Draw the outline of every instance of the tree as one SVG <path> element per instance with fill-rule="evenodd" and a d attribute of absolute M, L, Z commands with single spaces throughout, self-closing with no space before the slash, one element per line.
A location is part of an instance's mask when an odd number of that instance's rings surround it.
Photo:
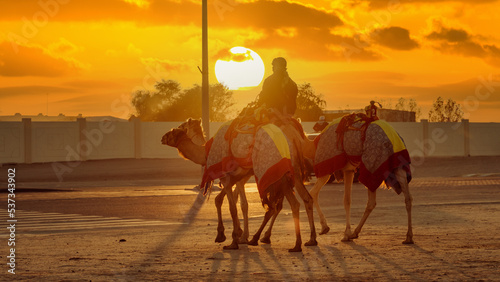
<path fill-rule="evenodd" d="M 438 97 L 436 101 L 433 103 L 432 108 L 429 112 L 429 122 L 459 122 L 462 118 L 464 113 L 461 109 L 461 105 L 458 104 L 453 100 L 451 98 L 447 100 L 446 105 L 442 97 Z"/>
<path fill-rule="evenodd" d="M 172 103 L 176 97 L 180 95 L 181 90 L 180 85 L 177 81 L 171 80 L 166 81 L 162 80 L 161 82 L 157 82 L 155 85 L 156 92 L 151 92 L 147 90 L 139 90 L 134 93 L 132 100 L 132 104 L 135 108 L 138 115 L 143 121 L 154 121 L 158 120 L 158 115 L 164 110 L 165 106 Z"/>
<path fill-rule="evenodd" d="M 295 117 L 299 118 L 303 121 L 317 121 L 322 114 L 323 110 L 326 106 L 326 101 L 322 99 L 322 94 L 317 95 L 314 90 L 310 83 L 304 83 L 299 85 L 298 86 L 298 92 L 296 104 L 297 104 L 297 108 L 295 113 Z"/>
<path fill-rule="evenodd" d="M 136 110 L 139 118 L 144 121 L 182 121 L 188 118 L 201 118 L 201 86 L 195 85 L 191 88 L 182 90 L 179 83 L 173 80 L 163 80 L 156 83 L 154 92 L 146 91 L 137 91 L 133 94 L 132 103 Z M 232 91 L 230 91 L 224 86 L 220 84 L 214 84 L 209 86 L 210 100 L 210 121 L 225 121 L 231 118 L 233 114 L 231 107 L 235 104 L 232 97 Z"/>
<path fill-rule="evenodd" d="M 395 107 L 396 110 L 406 111 L 415 112 L 415 117 L 417 121 L 420 118 L 421 114 L 421 107 L 418 106 L 416 101 L 414 98 L 410 98 L 407 102 L 406 98 L 400 97 Z"/>

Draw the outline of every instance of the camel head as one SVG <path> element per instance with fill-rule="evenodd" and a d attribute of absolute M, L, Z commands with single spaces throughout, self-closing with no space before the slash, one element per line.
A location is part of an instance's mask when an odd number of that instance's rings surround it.
<path fill-rule="evenodd" d="M 187 134 L 187 129 L 177 128 L 173 128 L 162 137 L 162 144 L 177 148 L 180 156 L 184 158 L 192 161 L 197 164 L 206 165 L 206 155 L 204 146 L 195 144 Z"/>
<path fill-rule="evenodd" d="M 188 138 L 192 140 L 195 144 L 199 145 L 203 145 L 206 141 L 206 137 L 203 131 L 201 124 L 201 120 L 188 118 L 189 119 L 181 124 L 178 128 L 186 131 Z"/>
<path fill-rule="evenodd" d="M 163 145 L 167 145 L 173 147 L 177 147 L 180 141 L 184 138 L 188 138 L 187 133 L 185 129 L 175 128 L 173 129 L 172 129 L 163 136 L 161 141 Z"/>

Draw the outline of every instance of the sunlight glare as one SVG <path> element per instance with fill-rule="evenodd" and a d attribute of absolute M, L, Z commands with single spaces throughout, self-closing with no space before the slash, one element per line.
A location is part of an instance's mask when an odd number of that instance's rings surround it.
<path fill-rule="evenodd" d="M 148 8 L 150 4 L 149 1 L 145 0 L 124 0 L 126 3 L 133 4 L 139 7 L 140 8 Z"/>
<path fill-rule="evenodd" d="M 244 47 L 234 47 L 229 50 L 228 54 L 218 59 L 215 65 L 215 74 L 218 81 L 226 86 L 231 90 L 243 89 L 258 86 L 261 82 L 264 76 L 265 69 L 264 64 L 260 56 L 256 52 Z"/>

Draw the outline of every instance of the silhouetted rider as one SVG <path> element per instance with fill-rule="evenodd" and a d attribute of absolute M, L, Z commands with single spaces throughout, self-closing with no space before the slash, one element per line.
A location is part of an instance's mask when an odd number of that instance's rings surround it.
<path fill-rule="evenodd" d="M 259 99 L 256 105 L 260 106 L 265 104 L 267 108 L 273 108 L 284 114 L 292 116 L 296 110 L 296 101 L 298 90 L 297 85 L 289 76 L 287 70 L 287 63 L 285 59 L 281 57 L 277 57 L 272 61 L 273 69 L 273 74 L 266 78 L 263 84 L 262 90 L 259 95 Z"/>
<path fill-rule="evenodd" d="M 376 119 L 377 119 L 377 112 L 378 108 L 375 104 L 375 103 L 379 104 L 380 108 L 382 108 L 382 105 L 378 102 L 376 102 L 372 100 L 371 102 L 370 100 L 370 105 L 366 106 L 365 109 L 366 114 L 369 118 Z"/>

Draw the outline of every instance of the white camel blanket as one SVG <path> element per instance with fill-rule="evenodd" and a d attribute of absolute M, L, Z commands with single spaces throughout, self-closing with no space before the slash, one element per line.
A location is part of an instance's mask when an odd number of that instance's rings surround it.
<path fill-rule="evenodd" d="M 292 177 L 293 171 L 288 140 L 278 127 L 272 124 L 267 124 L 262 126 L 256 131 L 255 135 L 247 133 L 239 133 L 233 140 L 226 140 L 225 135 L 231 123 L 226 123 L 221 127 L 213 138 L 208 141 L 206 145 L 207 161 L 202 182 L 201 187 L 205 187 L 206 183 L 211 182 L 226 175 L 234 171 L 239 167 L 253 169 L 259 192 L 262 198 L 264 196 L 268 187 L 288 174 Z"/>
<path fill-rule="evenodd" d="M 403 140 L 395 130 L 385 120 L 377 120 L 370 123 L 366 129 L 365 134 L 365 139 L 362 141 L 362 131 L 358 130 L 347 130 L 344 134 L 343 143 L 339 147 L 337 143 L 338 138 L 336 130 L 342 118 L 334 120 L 315 140 L 317 149 L 315 157 L 315 163 L 314 167 L 316 176 L 321 177 L 332 173 L 343 168 L 349 161 L 355 164 L 359 164 L 359 181 L 374 192 L 384 180 L 388 186 L 395 188 L 396 192 L 400 193 L 400 188 L 393 173 L 396 168 L 401 167 L 407 172 L 408 183 L 411 179 L 411 174 L 409 165 L 411 161 Z M 353 124 L 352 126 L 359 129 L 364 122 L 360 121 Z"/>

